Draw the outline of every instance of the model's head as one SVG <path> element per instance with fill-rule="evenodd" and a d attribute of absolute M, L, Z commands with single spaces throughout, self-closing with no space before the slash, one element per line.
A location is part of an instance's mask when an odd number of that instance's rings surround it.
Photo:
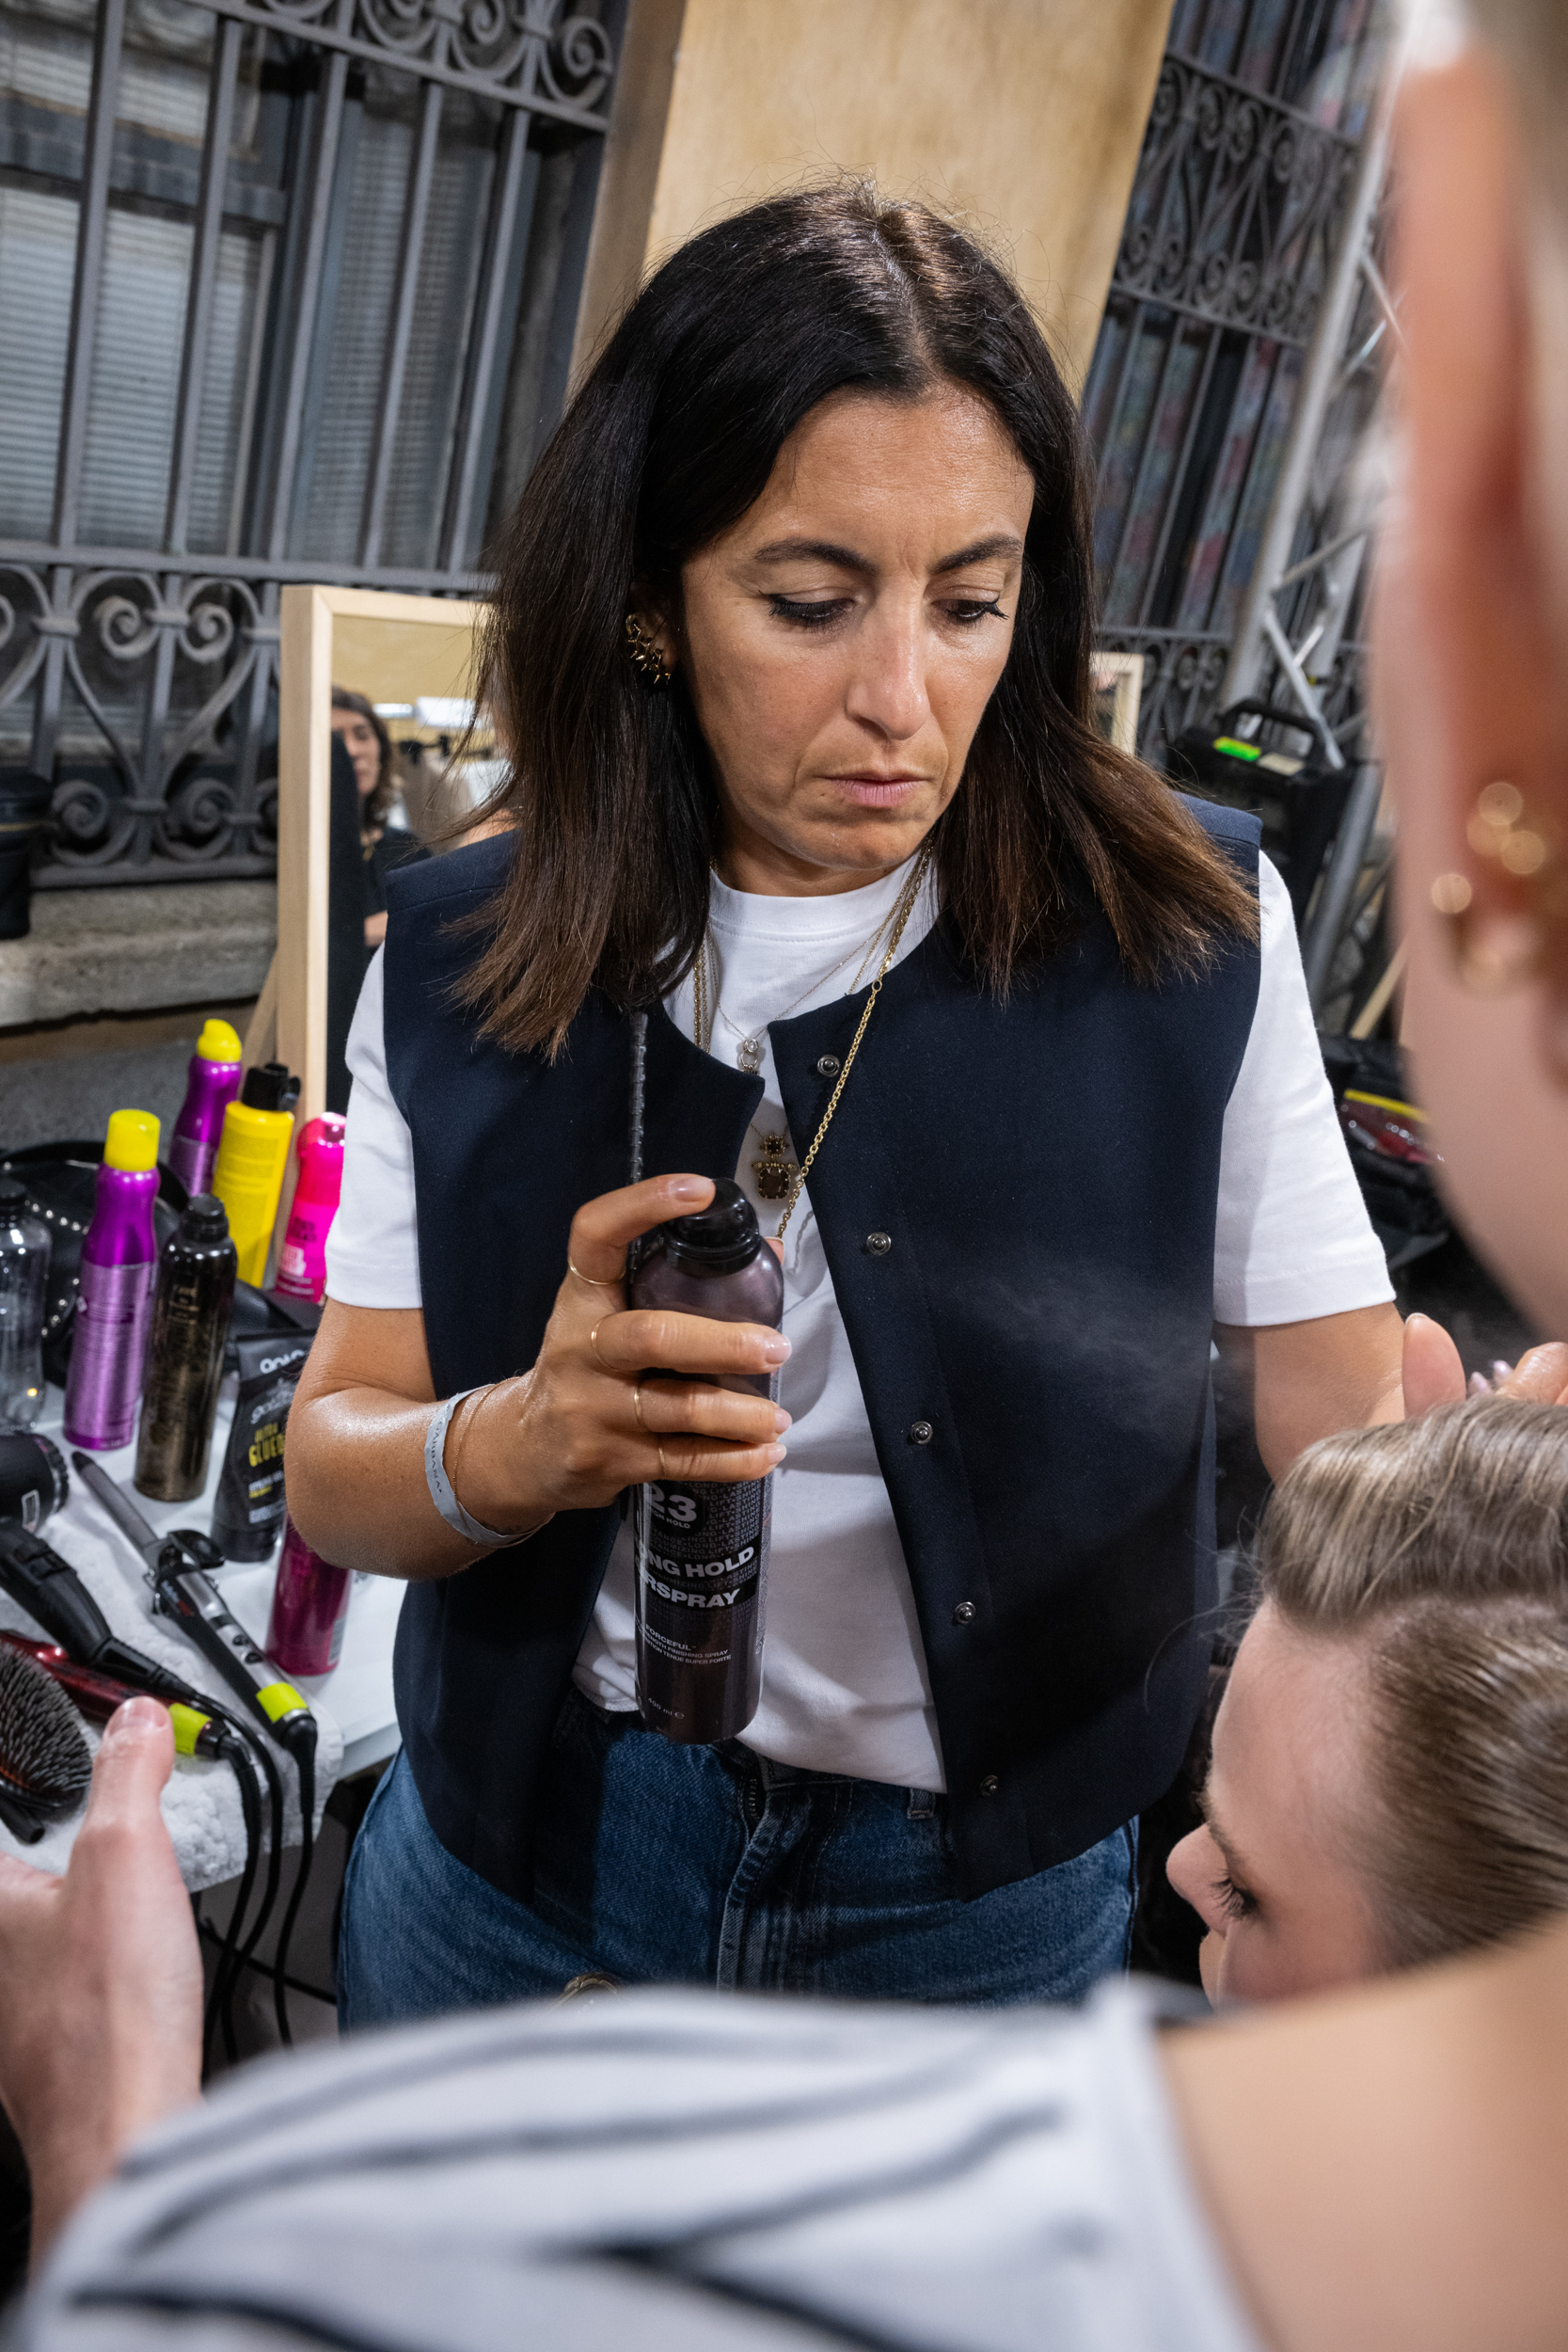
<path fill-rule="evenodd" d="M 1243 1641 L 1216 1722 L 1204 1826 L 1173 1851 L 1168 1874 L 1209 1928 L 1201 1960 L 1212 1999 L 1273 1998 L 1363 1979 L 1513 1934 L 1568 1905 L 1568 1409 L 1500 1399 L 1442 1408 L 1421 1420 L 1347 1433 L 1312 1446 L 1283 1479 L 1266 1513 L 1260 1542 L 1259 1605 Z"/>
<path fill-rule="evenodd" d="M 1401 482 L 1382 529 L 1376 636 L 1379 728 L 1399 808 L 1402 920 L 1411 947 L 1406 1018 L 1421 1100 L 1433 1115 L 1449 1187 L 1483 1251 L 1543 1328 L 1568 1330 L 1568 21 L 1559 0 L 1468 0 L 1473 44 L 1456 39 L 1454 8 L 1429 9 L 1433 28 L 1400 101 L 1395 259 L 1403 351 L 1398 371 Z"/>
<path fill-rule="evenodd" d="M 587 375 L 500 544 L 483 691 L 506 711 L 515 772 L 504 800 L 521 836 L 511 905 L 475 985 L 514 1043 L 553 1041 L 594 977 L 621 1002 L 644 1002 L 689 966 L 705 919 L 710 859 L 744 886 L 816 892 L 872 881 L 932 836 L 948 918 L 981 979 L 1004 988 L 1019 961 L 1056 946 L 1098 900 L 1134 978 L 1204 961 L 1218 936 L 1249 927 L 1246 898 L 1167 787 L 1105 744 L 1091 722 L 1092 572 L 1086 481 L 1075 408 L 1028 306 L 997 262 L 930 210 L 847 184 L 766 202 L 694 238 L 651 278 Z M 628 614 L 646 667 L 628 659 Z"/>

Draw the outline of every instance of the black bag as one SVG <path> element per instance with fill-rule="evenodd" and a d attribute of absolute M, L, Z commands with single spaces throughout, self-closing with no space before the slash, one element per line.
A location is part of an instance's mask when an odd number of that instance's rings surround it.
<path fill-rule="evenodd" d="M 1325 856 L 1338 827 L 1354 777 L 1354 768 L 1333 769 L 1322 755 L 1319 731 L 1304 715 L 1252 699 L 1231 704 L 1209 728 L 1185 728 L 1169 749 L 1166 769 L 1173 781 L 1190 786 L 1201 795 L 1256 816 L 1262 821 L 1264 850 L 1277 866 L 1289 891 L 1298 930 Z M 1238 723 L 1250 718 L 1262 723 L 1254 738 L 1243 739 L 1236 733 Z M 1289 750 L 1276 739 L 1283 735 L 1292 739 Z"/>

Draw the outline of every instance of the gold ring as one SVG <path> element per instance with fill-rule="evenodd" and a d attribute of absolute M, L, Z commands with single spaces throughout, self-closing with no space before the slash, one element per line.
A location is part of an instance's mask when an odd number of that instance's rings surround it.
<path fill-rule="evenodd" d="M 626 1278 L 624 1273 L 611 1280 L 601 1280 L 586 1276 L 575 1264 L 567 1254 L 568 1272 L 581 1281 L 593 1287 L 612 1288 L 619 1288 Z"/>
<path fill-rule="evenodd" d="M 662 1444 L 656 1439 L 656 1445 L 657 1455 L 661 1481 L 668 1481 L 668 1474 Z"/>
<path fill-rule="evenodd" d="M 591 1328 L 589 1335 L 590 1347 L 605 1370 L 610 1370 L 597 1348 L 597 1331 L 601 1327 L 604 1317 Z"/>
<path fill-rule="evenodd" d="M 640 1384 L 634 1381 L 632 1391 L 635 1415 L 639 1427 L 646 1433 L 646 1424 L 644 1421 L 641 1407 Z"/>

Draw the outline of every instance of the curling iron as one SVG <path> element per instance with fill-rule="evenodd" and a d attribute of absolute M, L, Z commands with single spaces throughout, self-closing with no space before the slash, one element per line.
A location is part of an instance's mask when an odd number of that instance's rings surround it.
<path fill-rule="evenodd" d="M 76 1452 L 71 1458 L 81 1477 L 144 1563 L 156 1611 L 177 1622 L 269 1733 L 292 1753 L 298 1779 L 302 1842 L 300 1864 L 278 1932 L 274 1960 L 275 2008 L 281 2042 L 293 2042 L 287 2013 L 285 1978 L 288 1951 L 313 1860 L 315 1767 L 318 1724 L 307 1699 L 284 1678 L 231 1614 L 207 1571 L 223 1564 L 221 1549 L 198 1531 L 182 1530 L 161 1538 L 125 1493 L 89 1455 Z M 268 1884 L 261 1913 L 237 1965 L 247 1963 L 275 1893 L 281 1843 L 280 1802 L 272 1760 L 260 1742 L 257 1749 L 273 1786 L 275 1831 Z"/>
<path fill-rule="evenodd" d="M 281 1676 L 229 1610 L 207 1571 L 222 1565 L 223 1554 L 209 1537 L 192 1529 L 161 1537 L 122 1490 L 87 1454 L 76 1452 L 71 1459 L 80 1475 L 142 1560 L 157 1612 L 177 1623 L 262 1724 L 294 1755 L 315 1747 L 318 1727 L 307 1699 Z"/>

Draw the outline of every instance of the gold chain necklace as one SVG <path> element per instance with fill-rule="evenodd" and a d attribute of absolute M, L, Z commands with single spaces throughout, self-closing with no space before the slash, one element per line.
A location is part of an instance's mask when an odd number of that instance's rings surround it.
<path fill-rule="evenodd" d="M 931 862 L 932 849 L 927 840 L 895 904 L 889 943 L 825 1112 L 809 1149 L 797 1169 L 775 1237 L 782 1240 L 840 1101 L 883 981 L 891 967 Z M 707 938 L 705 930 L 693 971 L 694 1014 L 694 1041 L 705 1052 L 710 1050 L 713 1019 L 706 975 Z M 765 1156 L 772 1146 L 782 1151 L 783 1138 L 764 1138 Z"/>

